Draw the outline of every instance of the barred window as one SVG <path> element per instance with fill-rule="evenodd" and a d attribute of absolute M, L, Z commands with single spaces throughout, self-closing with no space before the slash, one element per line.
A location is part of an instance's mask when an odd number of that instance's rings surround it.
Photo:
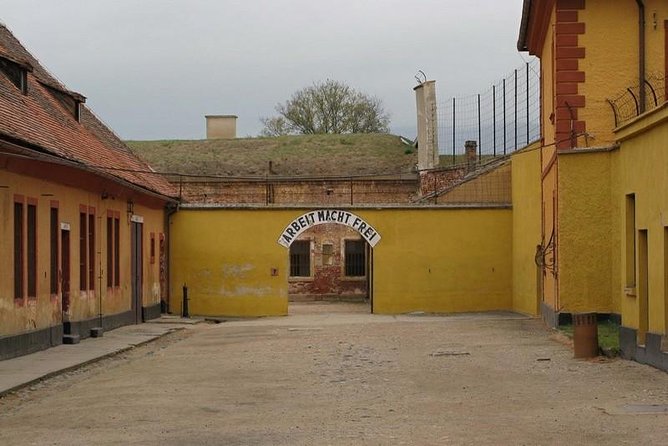
<path fill-rule="evenodd" d="M 290 277 L 308 277 L 311 275 L 310 256 L 310 241 L 306 240 L 302 241 L 298 240 L 293 242 L 290 247 Z"/>
<path fill-rule="evenodd" d="M 362 277 L 366 275 L 366 257 L 365 253 L 366 249 L 366 242 L 363 240 L 345 240 L 345 276 Z"/>

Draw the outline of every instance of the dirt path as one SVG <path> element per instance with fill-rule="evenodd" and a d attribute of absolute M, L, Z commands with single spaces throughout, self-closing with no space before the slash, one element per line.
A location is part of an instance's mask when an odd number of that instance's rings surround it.
<path fill-rule="evenodd" d="M 632 407 L 628 405 L 668 404 L 668 373 L 623 360 L 579 361 L 537 321 L 510 314 L 465 315 L 453 317 L 368 315 L 359 307 L 291 306 L 291 317 L 198 325 L 158 342 L 0 400 L 0 445 L 50 444 L 156 444 L 165 445 L 204 444 L 244 445 L 347 444 L 395 445 L 492 444 L 621 444 L 664 445 L 668 436 L 668 413 L 638 414 L 662 407 Z"/>

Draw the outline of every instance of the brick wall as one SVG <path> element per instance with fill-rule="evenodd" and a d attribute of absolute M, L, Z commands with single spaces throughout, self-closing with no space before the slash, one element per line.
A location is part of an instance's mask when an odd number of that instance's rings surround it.
<path fill-rule="evenodd" d="M 379 204 L 408 203 L 415 197 L 419 181 L 415 178 L 406 180 L 388 180 L 384 179 L 372 180 L 304 180 L 238 181 L 204 182 L 186 182 L 179 185 L 184 202 L 201 203 L 242 204 L 315 204 L 319 205 L 354 204 Z"/>
<path fill-rule="evenodd" d="M 454 185 L 462 180 L 467 173 L 467 169 L 465 166 L 457 167 L 443 169 L 420 171 L 420 181 L 419 190 L 420 196 L 422 196 L 438 191 L 442 190 Z"/>
<path fill-rule="evenodd" d="M 357 232 L 346 226 L 335 224 L 326 224 L 313 227 L 300 236 L 298 240 L 311 240 L 311 265 L 312 277 L 307 279 L 295 278 L 289 278 L 289 295 L 291 301 L 316 300 L 362 300 L 368 297 L 367 292 L 367 282 L 368 272 L 366 277 L 346 277 L 344 262 L 344 243 L 345 239 L 356 240 L 362 239 Z M 332 244 L 332 251 L 330 255 L 323 255 L 323 244 Z"/>

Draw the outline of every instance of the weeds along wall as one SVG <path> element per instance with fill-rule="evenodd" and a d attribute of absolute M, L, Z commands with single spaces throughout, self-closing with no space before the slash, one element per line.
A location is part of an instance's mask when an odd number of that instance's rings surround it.
<path fill-rule="evenodd" d="M 374 227 L 382 238 L 373 250 L 372 277 L 374 312 L 392 314 L 416 311 L 445 312 L 508 310 L 512 308 L 511 236 L 512 212 L 509 207 L 467 208 L 461 207 L 435 208 L 388 208 L 384 209 L 350 208 L 345 210 L 362 218 Z M 182 306 L 182 285 L 188 286 L 190 314 L 214 316 L 259 316 L 287 314 L 289 261 L 288 250 L 276 242 L 291 220 L 313 209 L 204 209 L 184 208 L 171 217 L 171 310 L 178 311 Z"/>

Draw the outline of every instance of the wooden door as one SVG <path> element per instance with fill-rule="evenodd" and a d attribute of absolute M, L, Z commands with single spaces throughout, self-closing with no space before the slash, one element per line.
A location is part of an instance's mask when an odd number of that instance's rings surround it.
<path fill-rule="evenodd" d="M 131 306 L 135 316 L 135 323 L 142 323 L 142 309 L 143 269 L 143 224 L 138 222 L 131 222 L 131 271 L 132 289 Z"/>
<path fill-rule="evenodd" d="M 62 313 L 69 311 L 70 301 L 70 278 L 71 274 L 70 271 L 71 267 L 70 262 L 70 231 L 66 229 L 61 229 L 61 280 L 62 302 Z"/>

